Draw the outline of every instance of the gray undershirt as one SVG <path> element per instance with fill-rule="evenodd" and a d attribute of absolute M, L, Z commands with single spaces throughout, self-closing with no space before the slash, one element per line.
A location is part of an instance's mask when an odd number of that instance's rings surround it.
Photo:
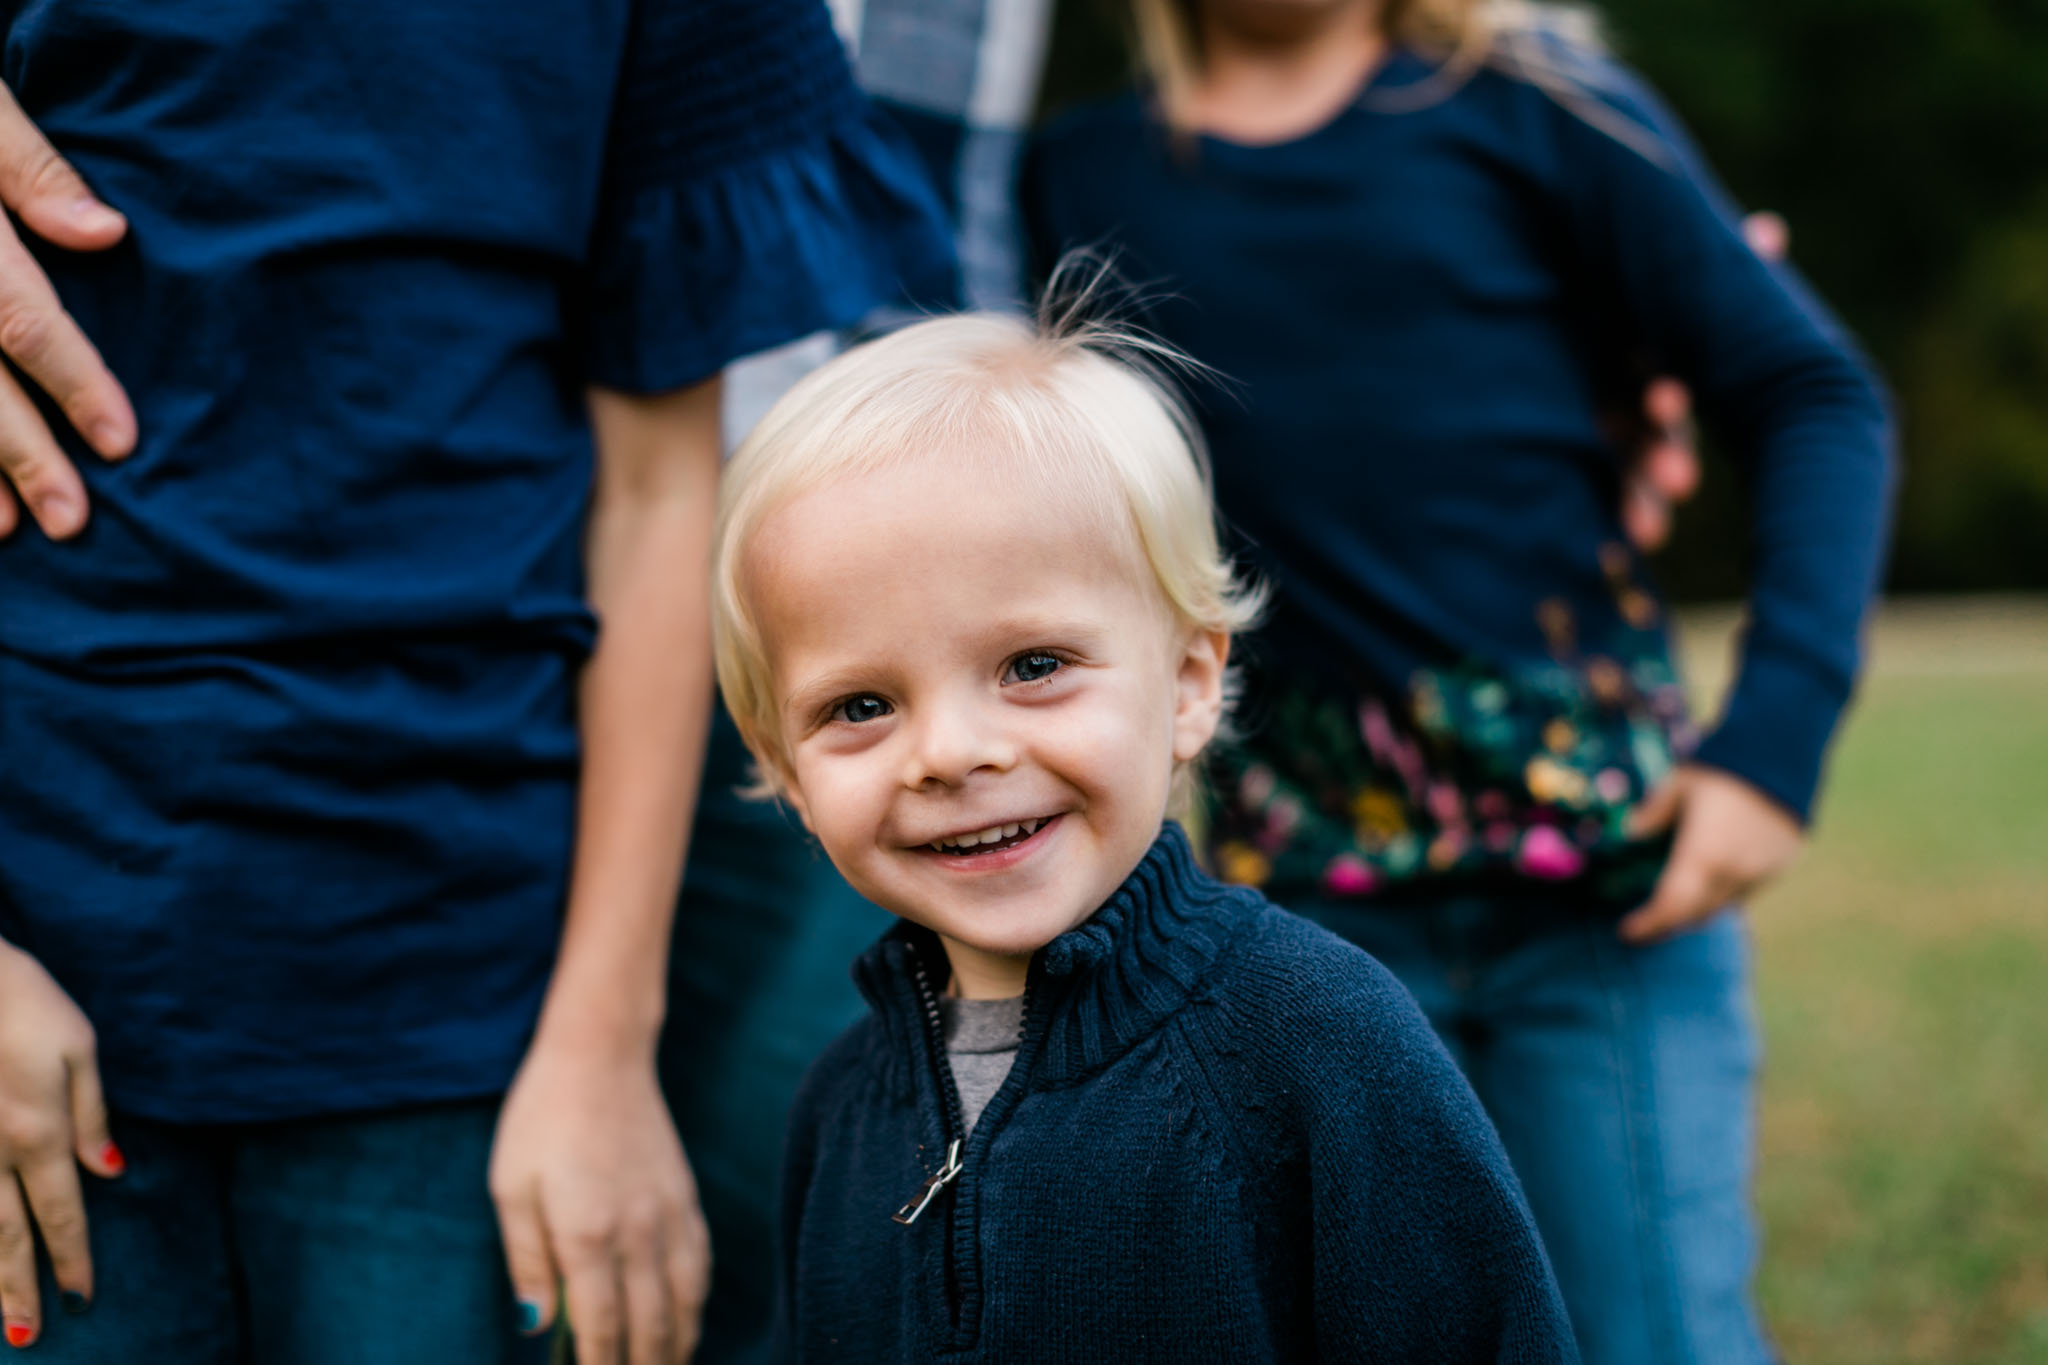
<path fill-rule="evenodd" d="M 1020 1039 L 1023 1011 L 1022 996 L 1005 999 L 976 1000 L 942 997 L 939 1001 L 948 1058 L 960 1100 L 966 1130 L 971 1133 L 975 1123 L 1010 1071 Z"/>

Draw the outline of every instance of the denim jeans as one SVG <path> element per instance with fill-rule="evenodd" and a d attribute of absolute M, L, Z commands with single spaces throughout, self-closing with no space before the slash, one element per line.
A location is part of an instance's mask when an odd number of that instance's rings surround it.
<path fill-rule="evenodd" d="M 547 1344 L 514 1336 L 515 1309 L 485 1183 L 496 1101 L 364 1118 L 200 1130 L 117 1118 L 115 1135 L 131 1165 L 118 1183 L 85 1178 L 99 1292 L 87 1316 L 64 1317 L 45 1267 L 45 1332 L 26 1358 L 75 1365 L 501 1365 L 547 1360 Z M 711 1228 L 715 1275 L 698 1365 L 728 1365 L 762 1359 L 774 1283 L 775 1216 L 786 1113 L 808 1063 L 864 1009 L 851 980 L 851 963 L 892 921 L 849 888 L 799 827 L 780 807 L 738 797 L 747 755 L 724 715 L 715 723 L 674 938 L 661 1074 Z"/>
<path fill-rule="evenodd" d="M 353 1117 L 222 1127 L 171 1125 L 115 1114 L 112 1131 L 128 1162 L 127 1174 L 111 1182 L 83 1175 L 96 1282 L 95 1302 L 83 1316 L 64 1315 L 46 1261 L 42 1268 L 43 1333 L 22 1359 L 62 1365 L 531 1365 L 547 1360 L 548 1342 L 520 1337 L 485 1176 L 498 1103 L 492 1100 Z"/>
<path fill-rule="evenodd" d="M 733 790 L 745 776 L 747 758 L 736 733 L 721 711 L 714 725 L 676 925 L 670 975 L 669 1016 L 661 1059 L 664 1088 L 696 1176 L 712 1239 L 714 1280 L 696 1365 L 725 1365 L 762 1359 L 775 1279 L 774 1240 L 784 1128 L 797 1085 L 812 1059 L 865 1008 L 850 978 L 853 962 L 893 921 L 850 889 L 793 818 L 776 805 L 743 799 Z"/>
<path fill-rule="evenodd" d="M 1295 903 L 1295 908 L 1375 955 L 1410 988 L 1490 1113 L 1527 1193 L 1589 1365 L 1743 1365 L 1771 1359 L 1750 1292 L 1758 1245 L 1749 1200 L 1759 1043 L 1750 1003 L 1746 932 L 1739 913 L 1724 913 L 1699 929 L 1641 948 L 1619 942 L 1613 914 L 1520 888 L 1499 896 L 1410 894 L 1395 901 Z"/>

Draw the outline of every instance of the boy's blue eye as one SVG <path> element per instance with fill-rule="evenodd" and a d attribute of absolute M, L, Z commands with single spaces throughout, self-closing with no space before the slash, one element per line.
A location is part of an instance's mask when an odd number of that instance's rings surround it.
<path fill-rule="evenodd" d="M 886 701 L 869 693 L 849 698 L 837 704 L 834 709 L 835 718 L 851 723 L 858 724 L 877 719 L 890 713 L 892 709 Z"/>
<path fill-rule="evenodd" d="M 1019 656 L 1013 660 L 1008 671 L 1010 680 L 1025 682 L 1040 680 L 1051 675 L 1063 666 L 1062 661 L 1055 656 L 1042 652 L 1033 652 Z"/>

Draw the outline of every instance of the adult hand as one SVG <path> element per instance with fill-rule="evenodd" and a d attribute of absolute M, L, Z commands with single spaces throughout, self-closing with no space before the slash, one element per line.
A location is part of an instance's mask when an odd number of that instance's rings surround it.
<path fill-rule="evenodd" d="M 53 398 L 94 451 L 111 461 L 132 452 L 137 423 L 126 395 L 91 344 L 61 306 L 48 279 L 15 232 L 12 221 L 0 215 L 0 349 Z M 118 242 L 128 229 L 124 217 L 100 202 L 32 124 L 4 85 L 0 85 L 0 202 L 40 237 L 69 250 L 102 250 Z M 74 535 L 84 526 L 88 510 L 83 482 L 58 445 L 39 409 L 12 374 L 0 367 L 0 539 L 10 535 L 19 524 L 18 495 L 47 536 L 58 540 Z"/>
<path fill-rule="evenodd" d="M 1805 832 L 1791 813 L 1746 781 L 1722 770 L 1688 763 L 1650 793 L 1630 816 L 1631 837 L 1650 837 L 1677 825 L 1671 853 L 1648 902 L 1621 920 L 1619 935 L 1629 943 L 1648 943 L 1692 927 L 1744 897 L 1791 865 L 1803 846 Z"/>
<path fill-rule="evenodd" d="M 61 1291 L 81 1306 L 92 1298 L 93 1277 L 77 1163 L 103 1178 L 120 1175 L 125 1163 L 111 1139 L 96 1065 L 95 1034 L 88 1020 L 36 960 L 12 946 L 0 942 L 0 1315 L 8 1344 L 18 1349 L 35 1341 L 42 1327 L 32 1222 L 39 1229 Z"/>
<path fill-rule="evenodd" d="M 544 1331 L 556 1317 L 558 1283 L 565 1294 L 579 1365 L 678 1365 L 693 1354 L 709 1280 L 710 1248 L 693 1178 L 659 1089 L 650 1056 L 601 1057 L 548 1042 L 544 1032 L 521 1067 L 499 1121 L 490 1176 L 512 1279 L 528 1331 Z"/>
<path fill-rule="evenodd" d="M 1702 478 L 1689 391 L 1683 383 L 1670 377 L 1658 377 L 1645 386 L 1641 425 L 1637 428 L 1633 462 L 1624 475 L 1621 516 L 1625 534 L 1638 549 L 1646 552 L 1660 549 L 1670 536 L 1674 508 L 1693 497 Z M 1752 250 L 1765 261 L 1782 261 L 1789 250 L 1790 228 L 1780 215 L 1765 210 L 1746 217 L 1742 231 Z"/>

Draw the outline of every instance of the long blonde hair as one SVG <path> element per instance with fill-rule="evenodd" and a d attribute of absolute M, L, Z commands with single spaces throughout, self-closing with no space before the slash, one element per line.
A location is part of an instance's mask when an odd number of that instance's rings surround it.
<path fill-rule="evenodd" d="M 1411 48 L 1438 62 L 1438 71 L 1428 79 L 1400 89 L 1373 92 L 1371 106 L 1389 113 L 1421 108 L 1447 97 L 1482 67 L 1492 67 L 1536 86 L 1572 113 L 1659 163 L 1668 161 L 1668 152 L 1656 134 L 1599 99 L 1595 93 L 1605 82 L 1606 40 L 1598 16 L 1586 5 L 1535 0 L 1380 0 L 1380 32 L 1391 43 Z M 1168 125 L 1177 133 L 1189 132 L 1183 113 L 1187 94 L 1200 76 L 1202 59 L 1193 9 L 1198 0 L 1130 0 L 1137 54 Z"/>

